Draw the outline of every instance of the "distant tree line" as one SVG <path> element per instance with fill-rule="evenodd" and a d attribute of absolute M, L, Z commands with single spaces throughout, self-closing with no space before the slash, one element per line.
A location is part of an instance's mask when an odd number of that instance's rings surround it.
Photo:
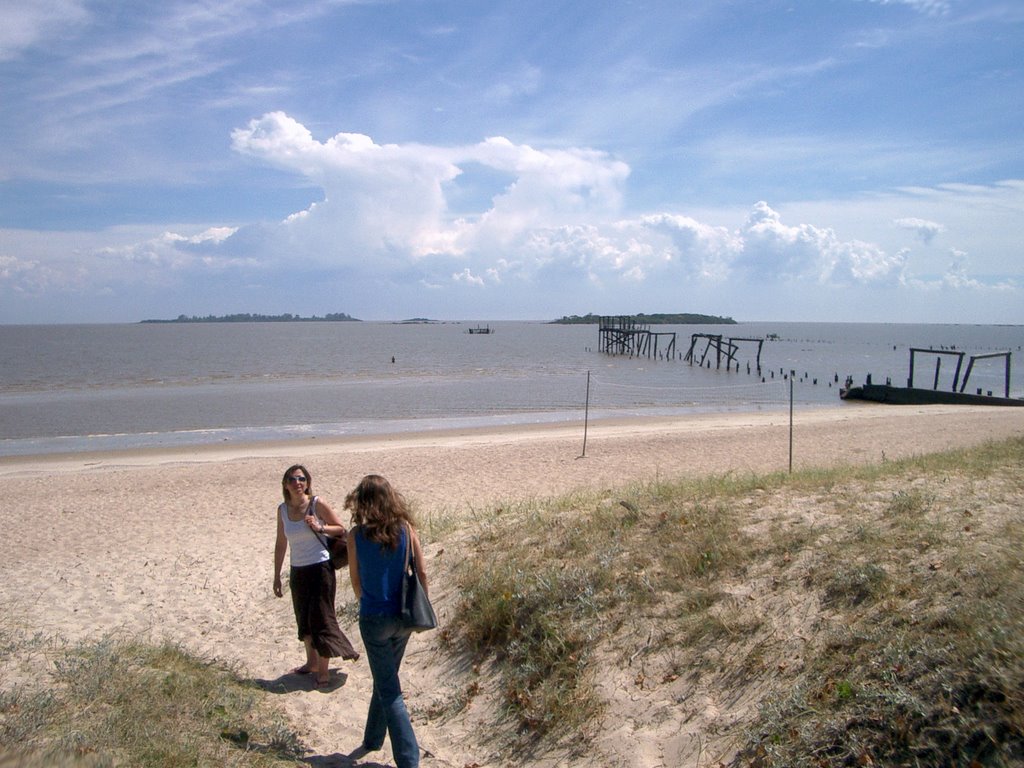
<path fill-rule="evenodd" d="M 304 317 L 288 313 L 277 315 L 270 315 L 247 313 L 237 313 L 219 316 L 210 315 L 204 316 L 187 316 L 183 314 L 174 319 L 148 319 L 140 322 L 145 323 L 250 323 L 273 322 L 344 321 L 359 321 L 346 313 L 329 313 L 322 317 L 315 315 L 308 317 Z"/>
<path fill-rule="evenodd" d="M 662 313 L 648 314 L 640 313 L 635 315 L 625 315 L 640 323 L 644 323 L 652 325 L 663 324 L 679 325 L 684 324 L 738 324 L 733 318 L 691 313 Z M 565 316 L 552 322 L 556 324 L 599 324 L 603 316 L 590 313 L 583 316 L 575 315 Z"/>

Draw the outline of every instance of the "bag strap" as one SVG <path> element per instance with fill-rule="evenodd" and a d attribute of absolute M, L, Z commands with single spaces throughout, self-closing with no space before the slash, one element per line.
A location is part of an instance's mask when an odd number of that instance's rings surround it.
<path fill-rule="evenodd" d="M 320 521 L 321 525 L 325 524 L 316 514 L 316 503 L 317 497 L 313 496 L 310 501 L 310 513 Z M 320 541 L 326 549 L 330 549 L 328 540 L 319 532 L 311 529 L 314 534 Z"/>

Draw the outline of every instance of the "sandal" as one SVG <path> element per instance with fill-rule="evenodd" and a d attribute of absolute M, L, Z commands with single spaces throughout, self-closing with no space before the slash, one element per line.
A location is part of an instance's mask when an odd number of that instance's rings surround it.
<path fill-rule="evenodd" d="M 304 675 L 309 674 L 313 671 L 308 665 L 304 664 L 291 670 L 289 674 L 293 674 Z"/>

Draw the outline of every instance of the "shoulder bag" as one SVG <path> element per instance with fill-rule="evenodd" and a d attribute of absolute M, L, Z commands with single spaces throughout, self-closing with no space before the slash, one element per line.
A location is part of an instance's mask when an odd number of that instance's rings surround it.
<path fill-rule="evenodd" d="M 401 616 L 403 624 L 414 632 L 419 632 L 434 629 L 437 625 L 437 618 L 428 597 L 419 580 L 415 555 L 412 551 L 412 529 L 406 526 L 407 542 L 402 584 L 401 607 Z"/>
<path fill-rule="evenodd" d="M 347 530 L 341 525 L 342 530 L 340 535 L 327 535 L 314 531 L 314 533 L 323 544 L 330 554 L 330 559 L 332 567 L 337 570 L 347 565 L 348 561 L 347 548 Z M 312 509 L 312 514 L 316 517 L 315 507 L 316 497 L 313 497 L 310 502 Z M 322 526 L 324 522 L 320 519 Z"/>

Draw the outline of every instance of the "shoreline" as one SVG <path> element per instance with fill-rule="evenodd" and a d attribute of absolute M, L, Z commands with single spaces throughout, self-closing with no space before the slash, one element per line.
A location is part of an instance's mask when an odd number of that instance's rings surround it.
<path fill-rule="evenodd" d="M 749 427 L 777 426 L 782 422 L 789 424 L 789 411 L 781 408 L 768 410 L 708 412 L 673 415 L 619 416 L 572 420 L 431 428 L 334 436 L 230 441 L 181 445 L 0 455 L 0 477 L 23 472 L 75 471 L 104 467 L 139 468 L 182 463 L 193 464 L 293 456 L 297 454 L 332 455 L 365 451 L 386 451 L 426 447 L 455 448 L 467 445 L 532 441 L 578 440 L 582 452 L 585 439 L 601 440 L 605 438 L 659 434 L 666 435 L 714 430 L 718 431 Z M 902 413 L 876 411 L 873 404 L 852 404 L 838 408 L 806 409 L 793 414 L 793 425 L 832 423 L 852 418 L 883 418 L 912 415 L 917 410 L 901 407 Z M 957 406 L 932 407 L 931 414 L 960 412 Z"/>
<path fill-rule="evenodd" d="M 331 455 L 364 451 L 433 447 L 459 447 L 464 445 L 543 440 L 579 440 L 582 448 L 584 438 L 597 440 L 632 435 L 673 434 L 755 427 L 789 425 L 790 416 L 786 408 L 692 413 L 680 415 L 618 416 L 572 420 L 444 427 L 333 436 L 234 441 L 180 445 L 0 455 L 0 477 L 31 467 L 43 471 L 84 469 L 101 466 L 148 467 L 178 463 L 204 463 L 290 456 L 300 453 Z M 806 408 L 793 413 L 793 427 L 860 420 L 898 420 L 920 416 L 982 415 L 1003 411 L 996 407 L 948 405 L 901 406 L 867 403 L 849 403 L 836 408 Z"/>
<path fill-rule="evenodd" d="M 669 416 L 620 416 L 585 420 L 455 427 L 353 435 L 171 446 L 95 450 L 0 456 L 0 479 L 29 475 L 113 470 L 136 470 L 187 465 L 277 460 L 290 462 L 306 455 L 306 461 L 355 454 L 394 454 L 406 451 L 443 450 L 453 451 L 521 444 L 559 444 L 565 449 L 577 446 L 577 458 L 587 458 L 599 444 L 611 440 L 692 440 L 700 436 L 736 437 L 746 430 L 789 431 L 790 415 L 786 409 L 714 412 Z M 922 418 L 942 418 L 989 424 L 994 440 L 1024 429 L 1024 412 L 990 407 L 951 405 L 901 406 L 867 403 L 849 403 L 837 408 L 804 409 L 791 415 L 795 448 L 808 436 L 843 423 L 859 433 L 872 424 L 890 428 Z M 896 445 L 890 458 L 907 450 Z M 953 433 L 945 442 L 959 444 Z M 839 450 L 838 454 L 859 452 Z M 930 452 L 923 443 L 921 452 Z"/>
<path fill-rule="evenodd" d="M 592 419 L 586 426 L 583 419 L 489 425 L 459 426 L 333 436 L 203 443 L 187 445 L 49 452 L 0 456 L 0 476 L 29 467 L 71 470 L 100 466 L 129 466 L 144 467 L 172 463 L 203 463 L 289 456 L 301 453 L 333 455 L 338 453 L 409 448 L 457 446 L 469 442 L 479 443 L 533 440 L 583 440 L 585 428 L 589 435 L 617 435 L 655 431 L 675 432 L 700 428 L 704 425 L 768 420 L 774 423 L 785 413 L 775 410 L 756 412 L 702 413 L 677 416 L 621 416 Z"/>
<path fill-rule="evenodd" d="M 163 432 L 123 433 L 27 437 L 0 440 L 0 459 L 54 455 L 123 454 L 158 451 L 187 452 L 235 446 L 260 446 L 293 443 L 299 444 L 314 440 L 330 443 L 404 435 L 436 434 L 457 431 L 492 431 L 543 428 L 579 424 L 581 428 L 587 419 L 592 423 L 609 421 L 689 418 L 723 413 L 774 412 L 787 407 L 779 402 L 768 406 L 738 405 L 731 407 L 658 406 L 628 409 L 609 407 L 591 409 L 589 415 L 582 409 L 519 412 L 514 414 L 460 415 L 434 418 L 368 419 L 335 423 L 199 429 Z M 805 404 L 801 408 L 840 408 L 843 404 L 837 402 Z"/>

